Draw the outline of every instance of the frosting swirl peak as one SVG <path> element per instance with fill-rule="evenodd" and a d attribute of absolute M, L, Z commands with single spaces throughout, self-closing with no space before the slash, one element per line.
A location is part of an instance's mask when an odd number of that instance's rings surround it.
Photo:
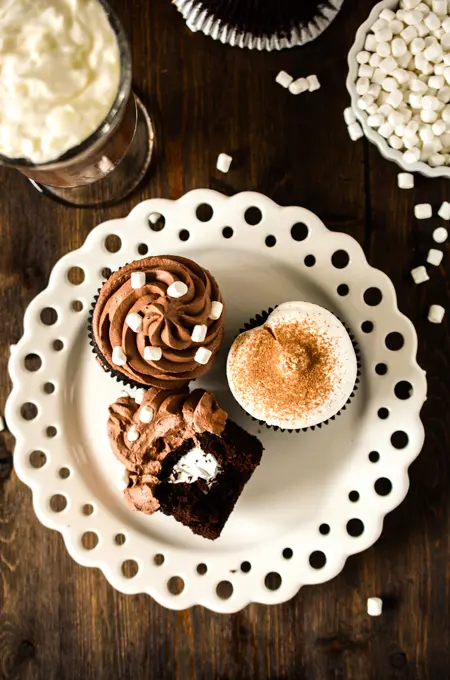
<path fill-rule="evenodd" d="M 170 389 L 181 387 L 207 371 L 223 340 L 223 312 L 217 319 L 217 302 L 223 310 L 223 301 L 216 281 L 210 273 L 191 260 L 173 256 L 156 256 L 139 260 L 123 267 L 112 275 L 101 290 L 93 312 L 92 324 L 94 340 L 102 356 L 109 365 L 115 366 L 113 350 L 120 347 L 126 358 L 120 365 L 120 373 L 135 383 Z"/>

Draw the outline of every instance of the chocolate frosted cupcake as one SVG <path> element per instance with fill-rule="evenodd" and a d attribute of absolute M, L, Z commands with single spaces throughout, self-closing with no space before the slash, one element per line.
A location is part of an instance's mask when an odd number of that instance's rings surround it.
<path fill-rule="evenodd" d="M 187 526 L 195 533 L 210 539 L 218 538 L 247 482 L 260 462 L 263 450 L 259 441 L 228 419 L 227 415 L 219 406 L 214 395 L 198 388 L 190 394 L 187 388 L 169 391 L 153 388 L 147 391 L 140 406 L 131 397 L 122 397 L 109 407 L 108 434 L 113 451 L 129 472 L 129 483 L 124 492 L 125 499 L 133 509 L 150 515 L 159 510 Z"/>
<path fill-rule="evenodd" d="M 236 400 L 252 417 L 270 426 L 291 430 L 300 430 L 321 424 L 338 414 L 345 405 L 355 389 L 358 371 L 357 359 L 352 341 L 343 324 L 329 311 L 317 305 L 305 302 L 288 302 L 277 307 L 262 325 L 240 334 L 232 345 L 227 361 L 227 375 L 230 388 Z"/>
<path fill-rule="evenodd" d="M 150 386 L 165 388 L 180 388 L 208 371 L 223 340 L 224 305 L 217 283 L 210 273 L 194 262 L 186 258 L 171 256 L 156 256 L 142 259 L 127 265 L 115 272 L 103 286 L 94 304 L 90 322 L 90 336 L 94 350 L 102 366 L 121 381 L 137 387 Z"/>
<path fill-rule="evenodd" d="M 288 48 L 304 44 L 318 37 L 333 20 L 342 5 L 344 0 L 172 0 L 185 19 L 188 26 L 192 31 L 200 31 L 223 43 L 251 49 L 268 50 Z"/>

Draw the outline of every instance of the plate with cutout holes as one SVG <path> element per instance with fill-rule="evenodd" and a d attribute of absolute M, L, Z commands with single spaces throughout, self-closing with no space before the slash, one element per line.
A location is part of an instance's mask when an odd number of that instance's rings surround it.
<path fill-rule="evenodd" d="M 139 204 L 127 217 L 106 222 L 93 230 L 82 247 L 62 258 L 53 268 L 47 288 L 32 301 L 24 316 L 24 334 L 10 358 L 9 371 L 14 385 L 5 410 L 9 427 L 16 438 L 14 462 L 18 476 L 32 489 L 34 510 L 43 524 L 60 532 L 72 557 L 80 564 L 100 568 L 113 586 L 124 593 L 146 592 L 167 608 L 182 609 L 198 604 L 219 612 L 235 612 L 252 602 L 276 604 L 293 597 L 302 585 L 324 582 L 342 571 L 347 557 L 372 545 L 380 535 L 384 516 L 402 501 L 409 487 L 408 467 L 421 450 L 424 434 L 419 414 L 426 397 L 426 376 L 416 362 L 417 337 L 412 323 L 398 311 L 394 287 L 386 275 L 369 265 L 358 242 L 346 234 L 330 232 L 316 216 L 302 207 L 280 207 L 263 195 L 248 192 L 229 197 L 204 189 L 192 191 L 176 201 L 152 199 Z M 212 371 L 195 384 L 214 391 L 231 418 L 261 439 L 266 450 L 261 464 L 245 489 L 219 540 L 212 542 L 195 535 L 172 518 L 159 514 L 149 517 L 129 510 L 120 491 L 123 469 L 111 452 L 106 433 L 107 408 L 123 387 L 102 370 L 92 354 L 87 335 L 88 310 L 94 295 L 111 272 L 128 262 L 150 254 L 181 254 L 210 269 L 218 281 L 227 305 L 226 340 Z M 288 300 L 308 300 L 330 309 L 350 328 L 360 348 L 362 364 L 361 382 L 352 402 L 340 416 L 323 427 L 299 433 L 275 432 L 257 424 L 238 407 L 228 389 L 225 373 L 226 352 L 242 324 L 258 312 Z"/>

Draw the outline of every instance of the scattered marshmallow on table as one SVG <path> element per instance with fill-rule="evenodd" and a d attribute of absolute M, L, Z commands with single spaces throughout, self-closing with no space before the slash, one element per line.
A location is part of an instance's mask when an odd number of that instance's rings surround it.
<path fill-rule="evenodd" d="M 216 166 L 217 170 L 225 174 L 228 173 L 229 170 L 231 166 L 232 161 L 232 157 L 227 154 L 223 153 L 220 153 L 217 160 Z"/>
<path fill-rule="evenodd" d="M 317 76 L 314 73 L 313 75 L 309 75 L 306 80 L 307 80 L 308 84 L 309 91 L 312 92 L 318 90 L 321 86 Z"/>
<path fill-rule="evenodd" d="M 276 77 L 275 82 L 285 88 L 288 88 L 294 80 L 292 76 L 284 71 L 280 71 Z"/>
<path fill-rule="evenodd" d="M 414 214 L 417 219 L 428 219 L 432 217 L 432 208 L 430 204 L 424 203 L 422 204 L 416 204 L 414 207 Z"/>
<path fill-rule="evenodd" d="M 437 249 L 433 248 L 429 250 L 427 257 L 427 263 L 428 263 L 434 266 L 438 266 L 441 264 L 443 257 L 443 252 Z"/>
<path fill-rule="evenodd" d="M 445 313 L 445 309 L 440 305 L 431 305 L 429 309 L 428 316 L 428 320 L 432 323 L 440 324 L 444 317 Z"/>
<path fill-rule="evenodd" d="M 429 280 L 429 277 L 425 267 L 423 266 L 419 266 L 411 270 L 411 275 L 414 281 L 417 285 L 425 282 Z"/>
<path fill-rule="evenodd" d="M 307 79 L 303 77 L 301 77 L 291 83 L 289 87 L 289 92 L 294 95 L 297 95 L 307 91 L 309 89 L 309 85 Z"/>
<path fill-rule="evenodd" d="M 414 187 L 414 177 L 412 174 L 404 172 L 405 173 L 399 173 L 397 179 L 399 188 L 404 189 L 410 189 Z"/>
<path fill-rule="evenodd" d="M 438 216 L 445 220 L 449 220 L 450 218 L 450 203 L 444 201 L 441 206 L 438 212 Z"/>
<path fill-rule="evenodd" d="M 367 613 L 371 616 L 380 616 L 382 612 L 383 603 L 381 598 L 377 597 L 371 597 L 367 599 Z"/>
<path fill-rule="evenodd" d="M 446 228 L 444 227 L 437 227 L 433 232 L 433 240 L 438 243 L 443 243 L 447 240 L 448 236 L 448 232 Z"/>
<path fill-rule="evenodd" d="M 358 122 L 356 122 L 348 126 L 348 132 L 350 137 L 352 141 L 356 141 L 362 137 L 363 137 L 363 132 L 361 127 Z"/>
<path fill-rule="evenodd" d="M 347 126 L 351 125 L 356 122 L 356 118 L 352 108 L 351 107 L 347 107 L 344 111 L 343 115 L 344 117 L 345 122 Z"/>

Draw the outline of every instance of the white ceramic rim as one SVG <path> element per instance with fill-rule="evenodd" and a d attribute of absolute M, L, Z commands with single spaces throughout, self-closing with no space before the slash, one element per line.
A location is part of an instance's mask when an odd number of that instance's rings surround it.
<path fill-rule="evenodd" d="M 329 0 L 333 6 L 323 8 L 321 16 L 302 29 L 294 29 L 290 38 L 278 39 L 276 35 L 268 37 L 254 37 L 251 33 L 240 32 L 209 15 L 207 10 L 201 10 L 201 0 L 171 0 L 183 16 L 189 29 L 194 32 L 201 31 L 206 35 L 225 44 L 242 48 L 270 51 L 279 50 L 305 45 L 320 36 L 325 29 L 330 25 L 341 8 L 344 0 Z"/>
<path fill-rule="evenodd" d="M 321 583 L 339 574 L 349 556 L 370 547 L 380 536 L 385 515 L 399 505 L 409 489 L 408 467 L 420 452 L 425 436 L 419 414 L 426 397 L 426 378 L 416 361 L 417 335 L 411 322 L 398 311 L 394 287 L 386 275 L 369 265 L 359 244 L 347 234 L 330 232 L 314 214 L 301 207 L 281 207 L 261 194 L 246 192 L 229 197 L 207 189 L 193 190 L 176 201 L 152 199 L 137 205 L 127 217 L 105 222 L 92 231 L 81 248 L 64 256 L 53 268 L 47 288 L 31 302 L 24 316 L 24 334 L 12 353 L 9 366 L 13 387 L 6 408 L 7 423 L 16 440 L 14 463 L 18 477 L 32 489 L 34 512 L 44 525 L 60 532 L 73 559 L 82 565 L 100 568 L 113 587 L 128 594 L 146 592 L 167 608 L 184 609 L 199 604 L 217 612 L 236 612 L 251 602 L 276 604 L 292 598 L 302 585 Z M 45 427 L 59 418 L 64 425 L 65 397 L 72 384 L 61 389 L 62 397 L 43 397 L 42 381 L 59 375 L 64 384 L 70 363 L 62 351 L 56 355 L 49 350 L 54 333 L 62 334 L 68 349 L 81 342 L 87 351 L 88 338 L 83 339 L 87 316 L 68 311 L 75 296 L 88 306 L 101 282 L 100 267 L 107 266 L 114 269 L 136 257 L 138 243 L 146 242 L 154 254 L 166 252 L 169 243 L 178 254 L 195 257 L 195 248 L 210 251 L 234 271 L 233 256 L 245 248 L 253 259 L 256 253 L 265 258 L 266 266 L 318 280 L 333 294 L 333 306 L 339 305 L 337 286 L 342 283 L 342 270 L 331 266 L 332 254 L 344 248 L 349 258 L 345 276 L 352 290 L 342 312 L 355 334 L 362 354 L 363 371 L 362 384 L 345 416 L 358 418 L 356 407 L 357 396 L 367 391 L 368 405 L 362 416 L 355 456 L 344 470 L 361 485 L 362 493 L 357 512 L 365 527 L 363 534 L 352 538 L 346 524 L 354 511 L 342 491 L 341 479 L 331 481 L 319 515 L 311 523 L 288 531 L 244 548 L 239 544 L 222 552 L 210 552 L 206 541 L 192 550 L 175 545 L 163 546 L 168 558 L 164 565 L 156 567 L 149 558 L 162 550 L 157 538 L 132 527 L 125 545 L 117 547 L 109 541 L 118 532 L 117 513 L 99 499 L 95 513 L 87 517 L 80 513 L 81 506 L 92 498 L 92 493 L 63 429 L 53 440 L 45 440 Z M 42 448 L 43 442 L 53 457 L 40 471 L 31 466 L 30 450 Z M 393 390 L 397 380 L 407 380 L 415 387 L 408 401 L 398 401 Z M 87 529 L 97 531 L 101 540 L 94 550 L 83 549 L 80 535 Z M 385 345 L 387 336 L 394 329 L 405 338 L 401 351 L 390 353 Z M 42 369 L 33 374 L 25 369 L 25 355 L 38 351 L 43 358 Z M 52 305 L 58 312 L 57 325 L 49 328 L 40 321 L 41 310 Z M 70 502 L 63 512 L 51 511 L 50 494 L 64 493 Z M 156 233 L 149 231 L 148 216 L 154 213 L 165 215 L 166 229 Z M 410 437 L 404 450 L 396 450 L 390 440 L 393 431 L 400 428 Z M 394 486 L 388 496 L 374 493 L 375 478 L 388 477 Z M 21 414 L 21 406 L 30 400 L 39 406 L 37 419 L 26 422 Z M 363 298 L 368 288 L 375 286 L 382 292 L 382 303 L 368 307 Z M 140 571 L 134 578 L 125 578 L 121 570 L 122 560 L 135 559 Z M 86 279 L 77 287 L 68 281 L 68 269 L 82 265 Z M 311 551 L 326 550 L 327 563 L 320 571 L 311 567 Z M 187 587 L 177 596 L 168 591 L 168 578 L 181 575 Z M 205 202 L 213 208 L 213 217 L 207 225 L 196 217 L 197 207 Z M 367 461 L 367 451 L 378 444 L 387 450 L 375 467 Z M 106 250 L 106 238 L 113 233 L 122 238 L 122 250 L 113 254 Z M 250 226 L 245 217 L 246 209 L 256 206 L 263 217 L 258 227 Z M 216 585 L 226 579 L 235 589 L 229 600 L 218 597 Z M 282 576 L 281 588 L 273 591 L 266 586 L 265 577 L 274 571 Z M 308 228 L 306 240 L 293 239 L 291 226 L 300 222 Z M 328 536 L 319 535 L 317 527 L 331 516 L 336 525 Z M 380 380 L 375 375 L 375 364 L 387 358 L 390 372 Z M 376 332 L 366 336 L 359 326 L 362 318 L 372 318 Z M 58 468 L 69 463 L 76 471 L 68 480 L 60 480 Z M 379 406 L 391 408 L 391 419 L 382 422 L 376 417 Z M 191 230 L 190 241 L 176 243 L 180 227 Z M 89 352 L 88 377 L 96 370 L 110 386 Z M 343 415 L 325 431 L 335 439 Z M 235 232 L 232 240 L 222 238 L 224 224 L 231 225 Z M 208 562 L 208 573 L 200 578 L 195 569 L 200 562 Z M 267 248 L 267 232 L 276 232 L 277 247 Z M 241 573 L 239 566 L 246 559 L 254 565 L 250 574 Z M 310 270 L 302 258 L 316 254 L 316 265 Z M 283 558 L 287 544 L 295 553 L 290 561 Z M 287 435 L 289 448 L 302 434 Z M 321 498 L 323 480 L 319 480 Z M 349 490 L 345 477 L 345 494 Z"/>
<path fill-rule="evenodd" d="M 362 127 L 365 135 L 371 142 L 377 146 L 382 156 L 387 159 L 394 162 L 407 172 L 421 174 L 428 177 L 441 177 L 450 178 L 450 167 L 444 166 L 434 168 L 422 161 L 408 164 L 404 161 L 402 152 L 392 148 L 382 136 L 367 124 L 368 115 L 357 106 L 359 96 L 356 91 L 356 82 L 359 65 L 355 57 L 364 47 L 366 37 L 381 11 L 386 8 L 394 10 L 398 8 L 399 3 L 393 0 L 384 0 L 374 6 L 368 18 L 359 28 L 356 34 L 355 40 L 348 54 L 348 62 L 349 70 L 346 83 L 347 89 L 350 95 L 352 108 L 355 115 Z"/>

